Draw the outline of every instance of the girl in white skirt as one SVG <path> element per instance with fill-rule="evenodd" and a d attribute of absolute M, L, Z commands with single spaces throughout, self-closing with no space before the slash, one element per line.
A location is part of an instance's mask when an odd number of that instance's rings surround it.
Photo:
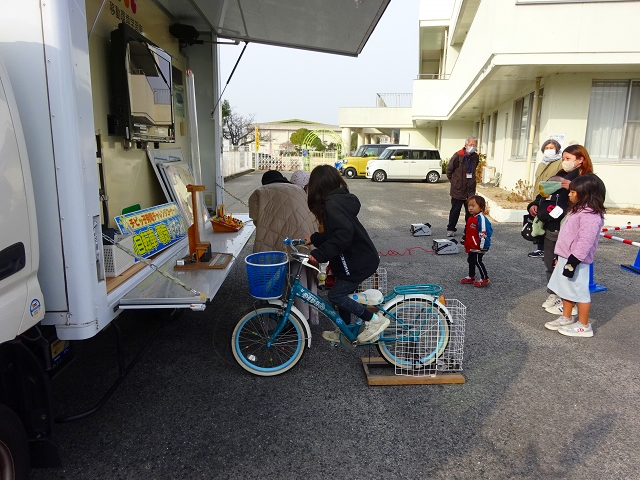
<path fill-rule="evenodd" d="M 554 252 L 557 256 L 557 263 L 547 286 L 563 299 L 563 314 L 555 320 L 545 324 L 546 328 L 568 336 L 593 337 L 593 331 L 589 320 L 590 302 L 589 279 L 589 269 L 593 261 L 603 223 L 604 213 L 605 186 L 596 175 L 590 174 L 572 179 L 569 189 L 569 212 L 560 229 Z M 574 303 L 578 306 L 578 321 L 574 321 L 571 311 Z"/>

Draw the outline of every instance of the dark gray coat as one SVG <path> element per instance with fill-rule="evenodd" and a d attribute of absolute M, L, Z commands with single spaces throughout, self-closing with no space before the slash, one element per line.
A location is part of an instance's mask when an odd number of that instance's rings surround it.
<path fill-rule="evenodd" d="M 463 149 L 454 154 L 449 161 L 447 165 L 446 172 L 447 177 L 450 181 L 450 196 L 455 199 L 460 200 L 465 200 L 476 194 L 476 177 L 475 175 L 478 164 L 479 158 L 476 152 L 465 158 L 465 150 Z M 467 172 L 471 172 L 471 178 L 467 178 Z"/>

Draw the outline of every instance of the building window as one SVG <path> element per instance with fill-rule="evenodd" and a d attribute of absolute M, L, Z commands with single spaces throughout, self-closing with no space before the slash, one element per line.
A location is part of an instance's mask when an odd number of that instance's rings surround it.
<path fill-rule="evenodd" d="M 493 158 L 495 157 L 496 133 L 497 129 L 498 113 L 496 110 L 493 115 L 490 127 L 490 157 Z"/>
<path fill-rule="evenodd" d="M 534 96 L 534 91 L 528 95 L 515 101 L 514 108 L 512 139 L 512 145 L 511 158 L 526 159 L 527 151 L 527 147 L 531 125 L 531 113 L 533 108 Z M 536 119 L 535 132 L 539 134 L 543 93 L 543 89 L 540 89 Z M 533 152 L 535 152 L 539 142 L 535 136 L 533 146 Z"/>
<path fill-rule="evenodd" d="M 592 86 L 585 142 L 585 146 L 594 160 L 607 161 L 640 160 L 640 81 L 593 81 Z"/>
<path fill-rule="evenodd" d="M 492 119 L 490 115 L 483 118 L 482 123 L 482 147 L 481 152 L 488 155 L 489 151 L 489 139 L 491 124 Z"/>
<path fill-rule="evenodd" d="M 512 146 L 511 157 L 516 158 L 524 158 L 526 146 L 529 120 L 530 103 L 529 99 L 530 95 L 516 100 L 514 106 L 512 137 Z"/>

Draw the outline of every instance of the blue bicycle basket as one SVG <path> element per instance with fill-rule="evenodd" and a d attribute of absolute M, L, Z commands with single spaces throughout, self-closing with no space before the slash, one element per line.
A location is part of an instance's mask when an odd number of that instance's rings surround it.
<path fill-rule="evenodd" d="M 282 294 L 287 275 L 288 257 L 286 253 L 275 251 L 261 252 L 248 255 L 245 259 L 250 293 L 253 297 L 266 300 L 279 298 Z"/>

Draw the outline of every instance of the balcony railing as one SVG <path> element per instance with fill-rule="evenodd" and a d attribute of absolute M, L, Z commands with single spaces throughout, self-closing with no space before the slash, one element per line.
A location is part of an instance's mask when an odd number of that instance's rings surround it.
<path fill-rule="evenodd" d="M 389 93 L 378 93 L 376 100 L 376 107 L 403 108 L 411 108 L 412 104 L 412 100 L 413 94 L 409 93 L 399 93 L 395 94 Z"/>
<path fill-rule="evenodd" d="M 419 80 L 430 79 L 434 79 L 447 80 L 450 78 L 450 74 L 419 74 L 418 77 Z"/>

